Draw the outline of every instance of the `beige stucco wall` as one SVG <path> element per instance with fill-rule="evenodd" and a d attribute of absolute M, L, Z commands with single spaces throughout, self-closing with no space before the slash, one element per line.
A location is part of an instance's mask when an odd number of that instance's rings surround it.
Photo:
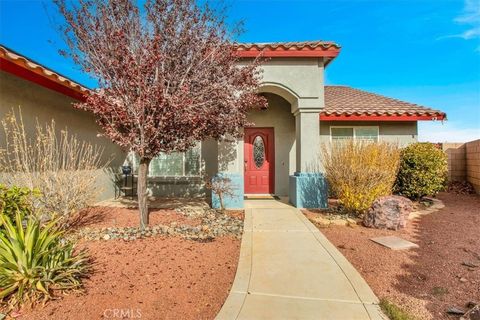
<path fill-rule="evenodd" d="M 380 139 L 382 141 L 386 141 L 396 143 L 401 147 L 417 141 L 418 135 L 417 122 L 413 121 L 392 122 L 388 121 L 379 122 L 361 121 L 321 121 L 320 126 L 321 143 L 326 143 L 330 142 L 330 126 L 378 126 Z"/>
<path fill-rule="evenodd" d="M 271 94 L 266 94 L 269 105 L 268 109 L 261 111 L 255 111 L 249 114 L 248 119 L 257 127 L 274 127 L 275 155 L 275 194 L 282 196 L 288 195 L 288 183 L 289 175 L 293 174 L 296 168 L 295 145 L 295 119 L 290 110 L 290 104 L 284 99 L 277 95 Z"/>
<path fill-rule="evenodd" d="M 64 95 L 17 77 L 5 72 L 0 71 L 0 119 L 13 109 L 17 110 L 21 108 L 27 134 L 33 134 L 37 119 L 40 124 L 50 123 L 54 118 L 56 127 L 59 131 L 66 127 L 70 133 L 76 134 L 79 139 L 102 146 L 104 149 L 102 160 L 106 162 L 111 160 L 110 165 L 112 168 L 118 170 L 126 157 L 120 148 L 105 138 L 96 136 L 101 132 L 94 120 L 93 115 L 83 111 L 75 109 L 71 105 L 74 100 Z M 102 190 L 98 200 L 108 199 L 114 197 L 114 187 L 111 176 L 106 172 L 98 172 L 98 178 L 97 182 L 98 188 Z M 3 148 L 5 139 L 3 130 L 0 130 L 0 148 Z"/>

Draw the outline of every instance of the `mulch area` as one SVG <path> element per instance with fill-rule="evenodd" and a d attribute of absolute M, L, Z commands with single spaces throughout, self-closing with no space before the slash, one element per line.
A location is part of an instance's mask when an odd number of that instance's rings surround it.
<path fill-rule="evenodd" d="M 78 248 L 87 250 L 93 262 L 93 271 L 88 279 L 84 281 L 85 289 L 83 293 L 73 293 L 48 302 L 45 306 L 38 306 L 33 310 L 23 310 L 19 319 L 45 320 L 102 319 L 213 319 L 221 308 L 228 294 L 234 279 L 238 261 L 241 240 L 231 237 L 217 237 L 213 241 L 199 242 L 188 240 L 178 237 L 167 237 L 159 236 L 129 241 L 118 240 L 100 241 L 80 241 Z M 138 225 L 138 211 L 124 208 L 91 208 L 82 221 L 82 227 L 98 228 L 114 226 L 121 227 Z M 196 221 L 172 210 L 152 210 L 150 217 L 151 224 L 176 222 L 180 224 L 188 224 L 195 225 Z M 242 216 L 241 212 L 233 212 L 232 215 Z"/>
<path fill-rule="evenodd" d="M 404 230 L 398 231 L 378 230 L 361 227 L 332 226 L 320 229 L 340 250 L 362 275 L 379 298 L 388 298 L 419 319 L 450 319 L 457 318 L 446 314 L 446 310 L 453 306 L 465 309 L 465 305 L 470 301 L 480 302 L 480 267 L 469 267 L 463 263 L 480 265 L 480 196 L 472 195 L 459 195 L 448 193 L 442 193 L 437 197 L 444 202 L 445 208 L 411 222 Z M 369 240 L 371 237 L 395 235 L 418 244 L 420 248 L 404 251 L 394 251 L 383 247 Z"/>

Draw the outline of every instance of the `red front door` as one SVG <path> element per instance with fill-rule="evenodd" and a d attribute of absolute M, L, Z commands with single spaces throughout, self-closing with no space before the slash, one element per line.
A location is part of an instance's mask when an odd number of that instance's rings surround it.
<path fill-rule="evenodd" d="M 274 132 L 273 128 L 245 128 L 244 153 L 244 168 L 245 172 L 244 174 L 245 194 L 274 194 Z"/>

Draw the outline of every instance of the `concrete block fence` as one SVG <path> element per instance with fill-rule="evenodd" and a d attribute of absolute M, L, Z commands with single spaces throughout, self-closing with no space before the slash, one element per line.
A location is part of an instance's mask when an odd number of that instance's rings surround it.
<path fill-rule="evenodd" d="M 467 181 L 472 184 L 478 194 L 480 194 L 480 139 L 464 143 L 443 143 L 442 148 L 446 153 L 448 157 L 448 177 L 450 181 Z"/>

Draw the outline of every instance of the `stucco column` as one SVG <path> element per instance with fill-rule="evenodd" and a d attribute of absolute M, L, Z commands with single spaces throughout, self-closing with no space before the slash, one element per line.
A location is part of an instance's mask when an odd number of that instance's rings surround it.
<path fill-rule="evenodd" d="M 319 117 L 320 109 L 299 109 L 295 112 L 296 132 L 296 172 L 308 173 L 317 171 L 320 153 L 320 122 Z"/>
<path fill-rule="evenodd" d="M 244 207 L 244 183 L 243 178 L 244 174 L 243 155 L 243 150 L 244 146 L 243 142 L 243 138 L 237 139 L 230 137 L 229 138 L 219 141 L 217 147 L 217 154 L 216 154 L 218 162 L 217 173 L 212 179 L 227 178 L 233 190 L 234 194 L 233 196 L 224 196 L 224 204 L 227 209 L 239 209 Z M 212 199 L 212 207 L 216 208 L 220 208 L 219 196 L 213 191 L 211 195 Z"/>
<path fill-rule="evenodd" d="M 321 149 L 320 142 L 320 119 L 319 117 L 321 109 L 309 107 L 302 107 L 299 103 L 299 107 L 294 111 L 296 126 L 296 171 L 293 175 L 289 177 L 289 200 L 294 206 L 302 208 L 323 208 L 327 206 L 327 185 L 324 175 L 321 171 L 320 156 Z"/>

